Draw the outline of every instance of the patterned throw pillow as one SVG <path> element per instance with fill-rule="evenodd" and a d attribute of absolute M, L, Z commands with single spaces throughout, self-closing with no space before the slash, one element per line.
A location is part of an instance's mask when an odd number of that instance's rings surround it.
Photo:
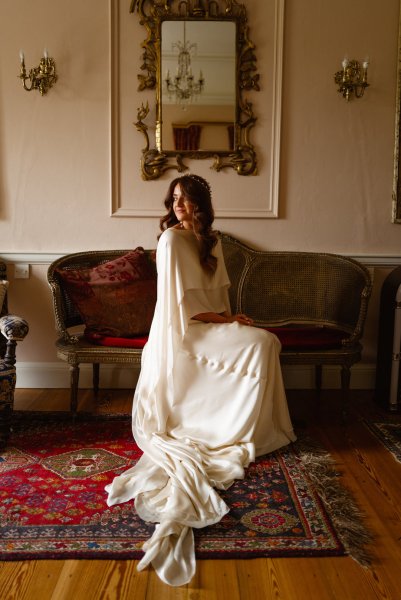
<path fill-rule="evenodd" d="M 7 290 L 9 286 L 9 282 L 5 280 L 0 280 L 0 315 L 1 313 L 1 312 L 4 300 Z"/>
<path fill-rule="evenodd" d="M 76 269 L 58 269 L 57 272 L 68 295 L 80 314 L 88 332 L 92 334 L 109 335 L 119 337 L 133 337 L 148 333 L 150 328 L 155 306 L 157 285 L 156 280 L 156 271 L 154 263 L 142 248 L 139 247 L 125 255 L 92 268 Z"/>

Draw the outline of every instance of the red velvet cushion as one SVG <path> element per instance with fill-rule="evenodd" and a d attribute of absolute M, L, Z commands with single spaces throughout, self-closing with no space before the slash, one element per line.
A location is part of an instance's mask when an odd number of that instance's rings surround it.
<path fill-rule="evenodd" d="M 75 269 L 58 269 L 57 272 L 62 280 L 68 295 L 80 314 L 89 332 L 116 337 L 133 337 L 148 333 L 153 316 L 156 300 L 157 283 L 155 266 L 142 248 L 138 248 L 123 256 L 93 268 Z"/>
<path fill-rule="evenodd" d="M 85 331 L 85 338 L 90 342 L 98 345 L 114 347 L 123 347 L 128 348 L 143 349 L 143 348 L 148 340 L 148 336 L 140 336 L 132 338 L 106 336 L 88 331 Z"/>
<path fill-rule="evenodd" d="M 290 326 L 288 327 L 270 327 L 265 329 L 275 334 L 279 339 L 282 345 L 282 350 L 312 350 L 337 348 L 341 347 L 341 341 L 350 335 L 342 331 L 325 327 L 308 327 Z"/>
<path fill-rule="evenodd" d="M 284 350 L 312 350 L 336 348 L 341 347 L 341 340 L 349 335 L 339 330 L 321 327 L 274 327 L 276 328 L 264 328 L 278 336 Z M 124 347 L 142 349 L 148 340 L 148 336 L 142 336 L 133 338 L 115 337 L 101 335 L 85 331 L 85 338 L 92 343 L 105 346 L 118 347 Z"/>

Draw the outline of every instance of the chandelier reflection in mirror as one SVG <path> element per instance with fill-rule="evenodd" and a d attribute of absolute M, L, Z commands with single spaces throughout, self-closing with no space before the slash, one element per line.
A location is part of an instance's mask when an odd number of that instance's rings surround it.
<path fill-rule="evenodd" d="M 177 71 L 173 81 L 168 70 L 166 74 L 165 87 L 170 99 L 174 97 L 177 103 L 184 104 L 189 103 L 201 93 L 204 87 L 204 80 L 202 72 L 200 70 L 199 78 L 196 82 L 192 73 L 191 60 L 191 54 L 196 52 L 197 46 L 186 39 L 186 22 L 183 20 L 183 41 L 178 41 L 172 44 L 172 49 L 178 49 L 178 62 Z"/>

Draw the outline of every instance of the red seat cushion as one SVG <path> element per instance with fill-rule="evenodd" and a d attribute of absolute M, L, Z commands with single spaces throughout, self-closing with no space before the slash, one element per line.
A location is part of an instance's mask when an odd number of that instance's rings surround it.
<path fill-rule="evenodd" d="M 340 330 L 323 327 L 290 327 L 270 327 L 265 329 L 275 334 L 279 339 L 282 345 L 283 350 L 292 350 L 294 351 L 328 349 L 333 349 L 341 347 L 341 341 L 349 335 Z M 142 349 L 148 340 L 148 336 L 124 337 L 116 337 L 104 335 L 86 330 L 85 337 L 88 341 L 95 344 L 104 346 Z"/>
<path fill-rule="evenodd" d="M 148 340 L 148 335 L 128 338 L 120 337 L 116 337 L 104 335 L 88 331 L 85 331 L 84 337 L 91 343 L 103 346 L 115 347 L 119 347 L 139 349 L 143 349 L 143 348 Z"/>
<path fill-rule="evenodd" d="M 264 329 L 273 333 L 278 337 L 282 345 L 283 350 L 301 351 L 306 350 L 333 349 L 341 347 L 343 339 L 350 336 L 343 331 L 326 327 L 300 326 L 286 326 L 284 327 L 268 327 Z"/>

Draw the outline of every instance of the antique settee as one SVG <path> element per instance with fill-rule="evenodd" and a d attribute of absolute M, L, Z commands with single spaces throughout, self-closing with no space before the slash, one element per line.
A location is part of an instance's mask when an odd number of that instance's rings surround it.
<path fill-rule="evenodd" d="M 345 402 L 349 389 L 351 367 L 361 359 L 361 340 L 371 289 L 371 279 L 368 270 L 358 262 L 348 257 L 326 253 L 271 251 L 257 251 L 226 234 L 221 234 L 224 255 L 231 282 L 230 297 L 232 312 L 243 312 L 252 317 L 256 326 L 268 329 L 276 333 L 282 343 L 281 364 L 314 365 L 316 390 L 319 394 L 322 384 L 322 366 L 327 365 L 339 365 L 342 394 Z M 57 356 L 69 364 L 71 373 L 71 409 L 74 414 L 78 406 L 78 389 L 80 365 L 87 362 L 93 364 L 93 386 L 96 394 L 99 387 L 99 366 L 104 363 L 139 366 L 143 347 L 146 341 L 156 299 L 156 274 L 154 262 L 154 250 L 140 250 L 136 252 L 125 250 L 109 250 L 78 252 L 61 257 L 49 266 L 48 280 L 52 293 L 57 333 Z"/>
<path fill-rule="evenodd" d="M 4 448 L 7 442 L 10 431 L 12 414 L 14 402 L 14 395 L 16 380 L 16 346 L 18 341 L 23 341 L 29 330 L 28 323 L 19 316 L 8 314 L 8 305 L 7 293 L 8 285 L 6 264 L 0 261 L 0 304 L 1 308 L 0 313 L 0 448 Z"/>

